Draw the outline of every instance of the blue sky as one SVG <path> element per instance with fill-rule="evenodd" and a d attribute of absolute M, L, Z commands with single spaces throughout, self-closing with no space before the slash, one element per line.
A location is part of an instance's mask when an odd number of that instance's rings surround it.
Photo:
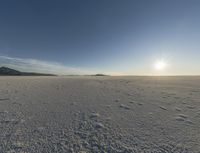
<path fill-rule="evenodd" d="M 9 0 L 0 0 L 0 65 L 10 66 L 25 71 L 43 71 L 62 74 L 88 74 L 96 73 L 142 75 L 192 75 L 200 74 L 200 60 L 200 29 L 200 1 L 198 0 L 137 0 L 103 0 L 99 1 L 95 0 L 58 0 L 60 1 L 52 0 Z M 153 65 L 156 61 L 162 59 L 168 64 L 165 70 L 159 71 L 155 70 Z"/>

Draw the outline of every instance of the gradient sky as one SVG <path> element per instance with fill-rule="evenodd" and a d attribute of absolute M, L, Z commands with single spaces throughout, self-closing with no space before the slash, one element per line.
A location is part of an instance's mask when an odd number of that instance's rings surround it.
<path fill-rule="evenodd" d="M 28 71 L 48 72 L 62 74 L 81 74 L 96 73 L 119 74 L 144 75 L 200 75 L 200 0 L 0 0 L 0 65 L 10 66 L 21 70 Z M 153 64 L 160 59 L 167 61 L 167 66 L 165 70 L 160 71 L 153 69 Z"/>

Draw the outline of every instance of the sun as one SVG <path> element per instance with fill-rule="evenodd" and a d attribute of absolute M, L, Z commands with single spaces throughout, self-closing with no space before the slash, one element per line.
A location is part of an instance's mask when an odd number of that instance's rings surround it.
<path fill-rule="evenodd" d="M 164 70 L 166 67 L 167 63 L 163 60 L 157 60 L 154 65 L 154 68 L 157 70 Z"/>

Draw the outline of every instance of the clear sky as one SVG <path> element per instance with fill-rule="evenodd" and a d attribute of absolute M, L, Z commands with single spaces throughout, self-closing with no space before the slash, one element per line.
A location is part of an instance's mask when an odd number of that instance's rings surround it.
<path fill-rule="evenodd" d="M 48 72 L 62 74 L 78 74 L 101 73 L 111 74 L 150 75 L 200 75 L 200 0 L 0 0 L 0 66 L 8 66 L 26 71 Z M 156 69 L 155 62 L 164 61 L 165 68 L 161 69 Z"/>

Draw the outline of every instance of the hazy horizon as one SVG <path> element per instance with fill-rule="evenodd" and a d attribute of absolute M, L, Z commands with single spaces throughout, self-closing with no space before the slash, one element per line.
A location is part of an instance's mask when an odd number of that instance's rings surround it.
<path fill-rule="evenodd" d="M 199 59 L 200 55 L 200 29 L 200 21 L 199 17 L 200 13 L 200 1 L 196 0 L 174 0 L 164 1 L 154 0 L 150 1 L 144 0 L 128 0 L 122 1 L 118 0 L 100 1 L 85 0 L 65 1 L 42 0 L 28 1 L 23 0 L 15 1 L 10 1 L 2 0 L 0 3 L 0 66 L 5 66 L 17 69 L 23 71 L 49 73 L 61 75 L 69 75 L 74 74 L 76 75 L 95 74 L 99 73 L 111 75 L 130 75 L 147 76 L 162 75 L 166 76 L 183 75 L 200 75 L 200 63 Z"/>

